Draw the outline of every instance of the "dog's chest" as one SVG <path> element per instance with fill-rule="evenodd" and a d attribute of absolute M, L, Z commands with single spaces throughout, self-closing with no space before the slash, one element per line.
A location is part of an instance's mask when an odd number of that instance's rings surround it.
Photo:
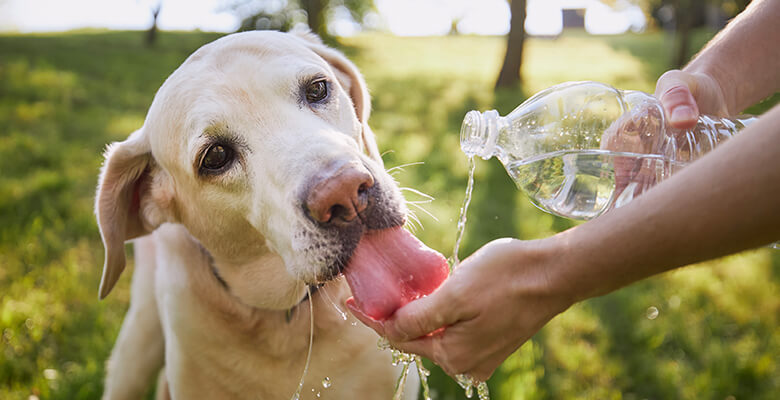
<path fill-rule="evenodd" d="M 211 398 L 241 398 L 288 399 L 298 386 L 304 367 L 309 347 L 310 317 L 308 301 L 298 306 L 288 319 L 285 312 L 250 312 L 234 304 L 219 302 L 213 303 L 215 297 L 198 295 L 200 289 L 194 284 L 168 288 L 159 303 L 166 341 L 166 368 L 182 382 L 188 382 L 188 387 L 176 389 L 175 383 L 171 382 L 173 390 L 185 390 L 197 398 L 208 392 Z M 350 398 L 356 393 L 369 393 L 364 398 L 386 399 L 391 397 L 396 373 L 388 352 L 379 350 L 376 345 L 377 338 L 374 333 L 350 317 L 345 321 L 331 302 L 316 295 L 313 302 L 315 326 L 310 366 L 304 379 L 303 397 L 337 399 Z M 181 398 L 191 398 L 186 393 Z"/>

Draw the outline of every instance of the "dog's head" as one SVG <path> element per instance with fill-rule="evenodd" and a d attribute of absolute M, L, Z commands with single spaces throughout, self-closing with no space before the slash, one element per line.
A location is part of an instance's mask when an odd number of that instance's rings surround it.
<path fill-rule="evenodd" d="M 396 185 L 386 172 L 367 121 L 371 107 L 366 86 L 356 67 L 340 53 L 323 45 L 314 35 L 271 32 L 249 32 L 227 36 L 204 46 L 189 57 L 163 84 L 154 99 L 142 128 L 107 150 L 96 201 L 96 215 L 106 251 L 106 257 L 100 291 L 101 298 L 110 293 L 125 265 L 123 242 L 151 232 L 165 222 L 181 223 L 212 256 L 219 273 L 234 293 L 252 306 L 281 309 L 295 304 L 303 294 L 305 285 L 333 278 L 344 266 L 364 232 L 403 224 L 406 212 Z"/>

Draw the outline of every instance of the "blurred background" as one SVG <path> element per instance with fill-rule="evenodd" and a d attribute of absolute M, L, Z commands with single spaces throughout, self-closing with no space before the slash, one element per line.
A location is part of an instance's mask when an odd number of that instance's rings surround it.
<path fill-rule="evenodd" d="M 305 24 L 350 57 L 361 69 L 372 91 L 374 111 L 371 120 L 388 167 L 405 166 L 393 171 L 400 184 L 435 197 L 417 213 L 422 225 L 414 230 L 425 243 L 449 256 L 454 241 L 457 213 L 464 196 L 467 168 L 458 140 L 459 125 L 467 110 L 496 108 L 504 115 L 538 90 L 568 80 L 596 80 L 624 88 L 651 92 L 660 73 L 681 66 L 750 1 L 718 0 L 197 0 L 0 0 L 0 399 L 99 399 L 105 364 L 129 301 L 130 274 L 126 274 L 105 302 L 96 299 L 104 253 L 91 209 L 103 148 L 140 127 L 153 96 L 166 77 L 197 47 L 235 30 L 286 29 Z M 493 399 L 775 399 L 780 391 L 780 330 L 780 252 L 760 249 L 667 273 L 576 305 L 553 320 L 503 364 L 489 382 Z M 508 236 L 529 239 L 548 236 L 573 226 L 573 222 L 539 212 L 513 184 L 496 160 L 479 162 L 461 259 L 492 239 Z M 453 381 L 431 365 L 434 399 L 465 398 Z M 746 111 L 757 115 L 778 102 L 777 94 Z M 426 200 L 407 191 L 410 201 Z"/>

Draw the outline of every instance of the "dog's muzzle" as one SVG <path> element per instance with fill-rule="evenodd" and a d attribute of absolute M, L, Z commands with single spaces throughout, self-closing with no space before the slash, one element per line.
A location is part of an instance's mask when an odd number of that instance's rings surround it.
<path fill-rule="evenodd" d="M 367 166 L 358 161 L 348 161 L 334 162 L 311 177 L 301 196 L 302 211 L 311 223 L 307 229 L 312 233 L 303 235 L 311 239 L 305 248 L 311 259 L 325 261 L 314 263 L 318 266 L 317 281 L 323 281 L 333 278 L 343 271 L 364 233 L 369 230 L 379 230 L 402 225 L 405 221 L 401 197 L 395 191 L 391 181 L 386 183 Z"/>

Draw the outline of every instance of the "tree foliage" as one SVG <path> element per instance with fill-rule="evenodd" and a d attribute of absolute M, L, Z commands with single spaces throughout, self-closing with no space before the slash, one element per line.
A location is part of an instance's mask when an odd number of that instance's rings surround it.
<path fill-rule="evenodd" d="M 237 14 L 242 20 L 240 30 L 269 29 L 286 31 L 299 24 L 306 24 L 315 32 L 324 37 L 328 36 L 327 23 L 338 10 L 347 10 L 353 19 L 358 23 L 362 23 L 365 16 L 375 8 L 373 0 L 228 0 L 224 8 Z"/>
<path fill-rule="evenodd" d="M 640 6 L 648 17 L 651 23 L 674 33 L 674 51 L 670 67 L 682 68 L 691 56 L 691 31 L 695 28 L 708 25 L 716 29 L 721 28 L 724 23 L 744 10 L 751 0 L 627 0 L 629 2 Z M 621 0 L 600 0 L 601 2 L 614 7 L 620 7 Z"/>

